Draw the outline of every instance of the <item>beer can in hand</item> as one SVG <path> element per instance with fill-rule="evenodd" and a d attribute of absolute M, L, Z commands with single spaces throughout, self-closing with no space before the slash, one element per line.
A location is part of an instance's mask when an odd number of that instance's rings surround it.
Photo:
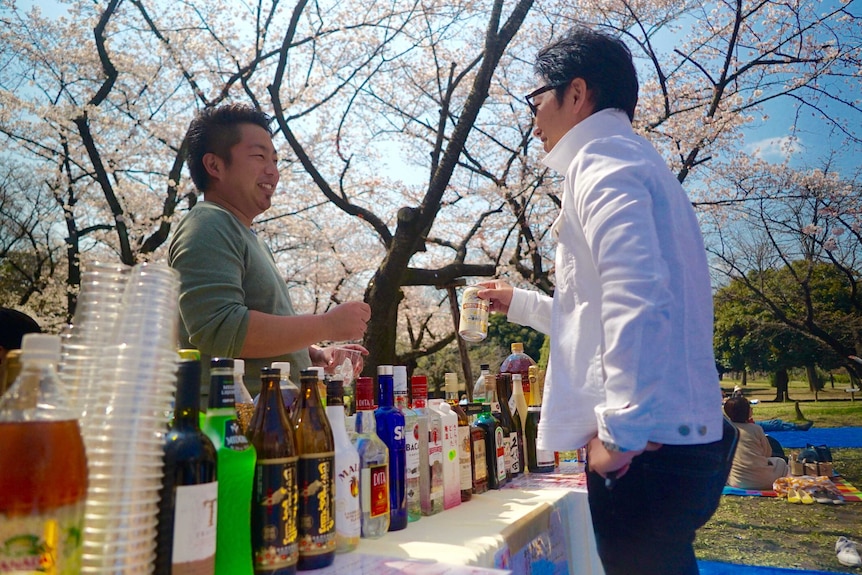
<path fill-rule="evenodd" d="M 471 286 L 465 289 L 462 296 L 461 310 L 459 326 L 459 336 L 466 341 L 473 342 L 478 342 L 483 340 L 487 337 L 488 325 L 489 301 L 478 298 L 479 287 Z"/>

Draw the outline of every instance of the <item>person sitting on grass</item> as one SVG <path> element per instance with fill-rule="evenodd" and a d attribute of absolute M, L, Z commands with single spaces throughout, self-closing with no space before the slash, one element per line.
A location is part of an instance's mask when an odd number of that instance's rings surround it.
<path fill-rule="evenodd" d="M 740 395 L 728 399 L 724 405 L 725 414 L 739 431 L 739 438 L 727 482 L 732 487 L 761 490 L 772 489 L 774 480 L 788 474 L 788 467 L 779 443 L 778 448 L 782 453 L 778 455 L 761 427 L 753 422 L 751 403 Z"/>
<path fill-rule="evenodd" d="M 813 425 L 813 421 L 806 421 L 800 424 L 776 418 L 771 420 L 753 421 L 763 428 L 764 432 L 787 431 L 808 431 Z M 744 397 L 742 389 L 738 384 L 734 389 L 730 397 Z M 796 405 L 798 415 L 801 419 L 802 415 L 797 402 Z M 757 403 L 756 399 L 753 403 Z"/>

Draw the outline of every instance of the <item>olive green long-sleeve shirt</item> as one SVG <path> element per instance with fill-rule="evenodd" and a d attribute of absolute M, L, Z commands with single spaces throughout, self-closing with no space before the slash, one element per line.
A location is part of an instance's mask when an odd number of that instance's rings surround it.
<path fill-rule="evenodd" d="M 291 316 L 295 314 L 286 283 L 280 273 L 270 250 L 256 235 L 227 210 L 211 202 L 200 202 L 179 222 L 169 247 L 169 265 L 179 271 L 181 283 L 179 301 L 180 318 L 180 346 L 199 349 L 202 361 L 202 397 L 208 395 L 210 358 L 215 357 L 238 358 L 247 334 L 250 310 L 274 315 Z M 253 396 L 260 390 L 260 369 L 275 361 L 289 361 L 291 365 L 291 380 L 299 382 L 299 371 L 312 365 L 306 348 L 293 353 L 267 358 L 245 358 L 245 383 Z"/>

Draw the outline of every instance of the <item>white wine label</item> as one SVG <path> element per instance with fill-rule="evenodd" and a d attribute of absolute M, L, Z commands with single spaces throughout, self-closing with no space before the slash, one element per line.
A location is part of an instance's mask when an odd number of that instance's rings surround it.
<path fill-rule="evenodd" d="M 218 482 L 212 482 L 196 485 L 176 486 L 172 557 L 172 575 L 190 575 L 198 573 L 205 573 L 208 567 L 211 574 L 214 565 L 216 542 L 216 527 Z"/>

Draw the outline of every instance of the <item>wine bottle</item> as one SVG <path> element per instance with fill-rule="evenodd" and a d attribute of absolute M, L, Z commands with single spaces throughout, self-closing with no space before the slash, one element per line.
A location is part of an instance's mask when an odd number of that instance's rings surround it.
<path fill-rule="evenodd" d="M 396 531 L 406 528 L 408 520 L 407 514 L 406 487 L 406 448 L 404 434 L 405 421 L 404 416 L 394 405 L 394 389 L 393 370 L 391 365 L 380 365 L 378 369 L 378 379 L 379 405 L 375 412 L 376 425 L 378 435 L 389 448 L 389 482 L 390 504 L 390 520 L 389 531 Z"/>
<path fill-rule="evenodd" d="M 217 454 L 218 486 L 216 561 L 215 575 L 249 575 L 254 572 L 251 545 L 250 515 L 256 456 L 255 450 L 241 431 L 237 418 L 233 377 L 233 360 L 228 358 L 213 358 L 211 362 L 208 404 L 203 429 L 214 445 Z"/>
<path fill-rule="evenodd" d="M 383 536 L 388 530 L 390 521 L 389 472 L 389 449 L 377 434 L 373 395 L 373 383 L 370 377 L 358 377 L 355 384 L 356 411 L 355 415 L 356 429 L 356 445 L 360 460 L 360 497 L 361 519 L 361 537 L 376 539 Z"/>
<path fill-rule="evenodd" d="M 213 574 L 215 567 L 216 542 L 217 478 L 217 454 L 212 442 L 201 430 L 199 421 L 200 383 L 200 360 L 187 360 L 179 362 L 173 421 L 165 438 L 163 478 L 159 504 L 155 569 L 156 573 L 197 574 Z"/>
<path fill-rule="evenodd" d="M 298 570 L 316 569 L 328 566 L 334 561 L 336 545 L 335 516 L 335 468 L 334 464 L 335 446 L 332 431 L 319 394 L 319 378 L 316 370 L 308 369 L 300 372 L 300 394 L 295 415 L 294 427 L 299 458 L 298 469 L 299 498 L 298 503 L 299 549 Z"/>
<path fill-rule="evenodd" d="M 511 345 L 511 354 L 505 358 L 500 367 L 500 373 L 520 374 L 525 397 L 530 397 L 532 393 L 531 384 L 529 377 L 529 367 L 537 364 L 531 357 L 524 352 L 524 346 L 522 342 L 513 342 Z"/>
<path fill-rule="evenodd" d="M 460 497 L 462 502 L 468 501 L 472 498 L 473 490 L 473 473 L 471 429 L 469 423 L 469 418 L 465 410 L 466 406 L 462 406 L 458 404 L 450 404 L 450 406 L 457 417 L 457 425 L 459 464 L 460 488 Z"/>
<path fill-rule="evenodd" d="M 490 404 L 483 404 L 482 411 L 477 418 L 476 424 L 484 429 L 486 436 L 486 457 L 488 476 L 488 488 L 493 489 L 500 489 L 508 480 L 505 457 L 504 431 L 492 414 Z"/>
<path fill-rule="evenodd" d="M 471 458 L 472 490 L 473 494 L 480 494 L 488 491 L 488 465 L 486 453 L 486 430 L 476 424 L 477 418 L 482 409 L 482 404 L 473 403 L 466 406 L 466 412 L 469 419 L 471 448 Z"/>
<path fill-rule="evenodd" d="M 358 451 L 349 439 L 345 425 L 344 388 L 341 376 L 336 376 L 327 382 L 327 404 L 325 410 L 332 429 L 335 446 L 335 502 L 336 553 L 349 552 L 358 546 L 361 532 L 361 516 L 359 496 L 359 479 L 360 467 Z"/>
<path fill-rule="evenodd" d="M 501 426 L 508 435 L 506 443 L 507 453 L 507 466 L 510 476 L 514 477 L 522 473 L 524 460 L 522 439 L 523 433 L 520 427 L 520 420 L 515 421 L 509 407 L 509 398 L 511 394 L 512 376 L 508 373 L 501 373 L 496 376 L 497 392 L 497 404 L 499 408 L 499 415 Z"/>
<path fill-rule="evenodd" d="M 538 449 L 536 444 L 541 408 L 540 406 L 530 406 L 528 409 L 528 414 L 525 431 L 525 440 L 527 456 L 527 468 L 532 473 L 549 473 L 555 471 L 555 461 L 554 452 Z"/>
<path fill-rule="evenodd" d="M 405 438 L 406 469 L 405 476 L 408 522 L 416 521 L 421 518 L 420 478 L 420 442 L 419 419 L 415 411 L 409 407 L 407 379 L 407 371 L 406 366 L 394 366 L 393 374 L 395 405 L 404 416 L 405 420 L 404 434 Z"/>
<path fill-rule="evenodd" d="M 258 454 L 255 467 L 251 513 L 251 526 L 255 575 L 289 575 L 296 572 L 298 559 L 297 509 L 297 463 L 298 459 L 294 435 L 280 392 L 280 369 L 263 367 L 261 371 L 261 391 L 249 427 L 248 438 Z"/>

